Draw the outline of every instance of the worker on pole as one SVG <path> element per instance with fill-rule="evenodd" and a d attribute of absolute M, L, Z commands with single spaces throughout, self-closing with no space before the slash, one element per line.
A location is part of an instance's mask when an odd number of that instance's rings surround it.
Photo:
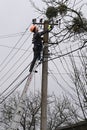
<path fill-rule="evenodd" d="M 32 61 L 30 67 L 29 71 L 32 72 L 34 66 L 37 59 L 40 60 L 41 60 L 41 53 L 43 45 L 43 41 L 42 43 L 43 39 L 44 38 L 40 37 L 46 33 L 48 33 L 54 28 L 50 25 L 49 25 L 47 30 L 45 31 L 38 32 L 40 31 L 38 31 L 38 27 L 35 25 L 31 25 L 30 30 L 30 31 L 34 33 L 33 36 L 32 42 L 34 46 L 33 48 L 34 56 Z"/>

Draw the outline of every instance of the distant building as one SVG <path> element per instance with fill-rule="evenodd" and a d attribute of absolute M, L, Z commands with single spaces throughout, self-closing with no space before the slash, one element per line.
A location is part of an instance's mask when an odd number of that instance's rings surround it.
<path fill-rule="evenodd" d="M 80 122 L 69 126 L 61 127 L 55 130 L 87 130 L 87 121 L 82 121 Z"/>

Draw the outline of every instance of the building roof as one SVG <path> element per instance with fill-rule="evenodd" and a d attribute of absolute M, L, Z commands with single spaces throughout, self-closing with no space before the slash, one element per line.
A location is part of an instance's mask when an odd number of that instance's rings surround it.
<path fill-rule="evenodd" d="M 75 124 L 67 126 L 57 128 L 56 130 L 87 130 L 87 121 L 83 121 L 79 122 Z"/>

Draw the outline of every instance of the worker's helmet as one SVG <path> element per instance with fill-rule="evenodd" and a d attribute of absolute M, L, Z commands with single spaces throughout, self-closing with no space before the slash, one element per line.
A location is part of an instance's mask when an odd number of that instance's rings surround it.
<path fill-rule="evenodd" d="M 38 27 L 35 25 L 31 25 L 30 30 L 32 32 L 36 31 L 34 30 L 38 31 Z"/>

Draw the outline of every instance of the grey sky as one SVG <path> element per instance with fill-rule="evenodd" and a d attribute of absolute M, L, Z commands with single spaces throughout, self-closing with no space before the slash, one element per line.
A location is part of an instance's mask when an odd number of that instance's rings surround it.
<path fill-rule="evenodd" d="M 22 32 L 24 32 L 29 25 L 30 25 L 32 21 L 32 17 L 33 19 L 35 15 L 36 14 L 32 7 L 31 6 L 28 0 L 0 0 L 0 20 L 1 18 L 0 23 L 0 46 L 1 44 L 0 49 L 0 64 L 3 63 L 1 66 L 0 65 L 1 72 L 0 70 L 1 74 L 1 79 L 7 71 L 8 73 L 8 71 L 12 65 L 12 64 L 16 62 L 17 58 L 21 56 L 21 52 L 22 52 L 22 54 L 25 52 L 21 51 L 20 51 L 17 56 L 15 56 L 5 69 L 4 68 L 2 72 L 2 69 L 6 63 L 10 60 L 13 55 L 14 55 L 16 51 L 15 49 L 8 58 L 7 60 L 6 58 L 7 62 L 6 60 L 3 64 L 4 59 L 7 57 L 7 56 L 11 50 L 13 48 L 8 48 L 8 47 L 12 47 L 17 43 L 21 36 L 21 31 Z M 23 49 L 27 49 L 27 45 L 30 44 L 31 44 L 31 39 L 30 42 L 29 40 L 25 46 L 23 46 Z M 19 48 L 26 38 L 25 38 L 18 44 L 17 48 Z M 20 35 L 19 35 L 15 37 L 9 37 L 16 33 L 20 33 Z M 7 86 L 9 84 L 11 80 L 12 81 L 11 78 L 8 84 L 8 81 L 6 81 Z M 6 86 L 5 84 L 2 89 L 2 86 L 0 89 L 3 90 Z M 28 35 L 26 36 L 28 36 L 30 32 L 28 30 Z M 2 80 L 3 81 L 5 78 L 2 79 Z M 6 38 L 7 36 L 9 38 Z M 17 64 L 16 68 L 18 66 Z M 9 46 L 7 47 L 4 46 Z M 21 61 L 22 62 L 23 58 Z M 5 35 L 6 37 L 4 37 Z M 15 76 L 16 78 L 16 75 Z"/>
<path fill-rule="evenodd" d="M 6 61 L 3 63 L 4 60 L 8 54 L 8 55 L 12 48 L 9 48 L 9 47 L 14 47 L 16 43 L 17 43 L 20 38 L 21 38 L 22 35 L 20 34 L 26 30 L 28 26 L 32 23 L 32 18 L 36 18 L 41 15 L 36 12 L 35 12 L 35 9 L 33 8 L 29 2 L 29 0 L 0 0 L 0 90 L 2 92 L 5 88 L 7 88 L 8 86 L 17 76 L 30 63 L 33 57 L 33 55 L 31 53 L 32 53 L 31 37 L 32 38 L 32 34 L 30 35 L 30 32 L 28 31 L 25 36 L 23 37 L 22 40 L 19 42 L 19 44 L 16 46 L 16 48 L 20 48 L 20 46 L 23 44 L 23 42 L 25 42 L 25 44 L 21 47 L 21 50 L 19 50 L 19 52 L 17 52 L 17 49 L 14 49 L 8 58 L 6 59 Z M 37 90 L 40 90 L 41 88 L 41 67 L 38 67 L 38 74 L 35 74 L 31 85 L 31 89 L 32 91 L 35 91 L 36 88 L 37 87 Z M 61 89 L 60 88 L 58 88 L 58 84 L 55 82 L 55 79 L 53 80 L 53 78 L 49 75 L 49 92 L 55 92 L 56 94 L 60 94 Z M 61 73 L 63 73 L 63 77 L 66 77 L 66 73 L 63 71 L 63 68 L 61 67 L 61 62 L 57 60 L 55 60 L 60 70 L 61 69 Z M 56 77 L 58 78 L 58 80 L 60 80 L 60 84 L 62 83 L 63 86 L 66 86 L 66 83 L 63 83 L 61 79 L 61 76 L 59 77 L 59 74 L 55 74 Z M 41 0 L 34 0 L 35 1 L 36 5 L 40 6 L 41 9 L 43 5 L 40 4 Z M 19 79 L 20 80 L 15 83 L 15 86 L 24 77 L 24 75 L 26 75 L 28 73 L 28 68 L 22 77 Z M 51 71 L 53 72 L 54 69 L 56 70 L 53 63 L 50 64 Z M 25 83 L 21 87 L 19 87 L 20 92 L 23 89 L 23 86 Z M 25 55 L 24 50 L 27 50 L 27 48 L 29 48 Z M 25 42 L 26 39 L 30 35 L 29 39 Z M 17 36 L 15 36 L 16 35 L 16 33 L 19 33 L 19 35 L 17 34 Z M 14 58 L 11 57 L 15 54 Z M 10 76 L 11 74 L 14 73 L 14 75 Z M 29 54 L 29 58 L 27 58 Z M 6 66 L 7 63 L 9 64 Z M 87 2 L 87 0 L 84 1 Z M 14 34 L 14 37 L 12 35 Z M 14 86 L 11 88 L 12 89 Z M 7 39 L 6 37 L 8 37 Z M 30 56 L 30 54 L 32 55 Z M 28 59 L 26 60 L 26 58 Z M 26 60 L 25 62 L 24 60 Z M 17 69 L 17 71 L 15 71 Z M 67 89 L 69 89 L 68 87 Z M 19 66 L 19 69 L 18 66 Z M 10 68 L 11 68 L 11 71 Z M 68 60 L 68 58 L 67 59 Z M 68 77 L 67 78 L 68 79 Z"/>

